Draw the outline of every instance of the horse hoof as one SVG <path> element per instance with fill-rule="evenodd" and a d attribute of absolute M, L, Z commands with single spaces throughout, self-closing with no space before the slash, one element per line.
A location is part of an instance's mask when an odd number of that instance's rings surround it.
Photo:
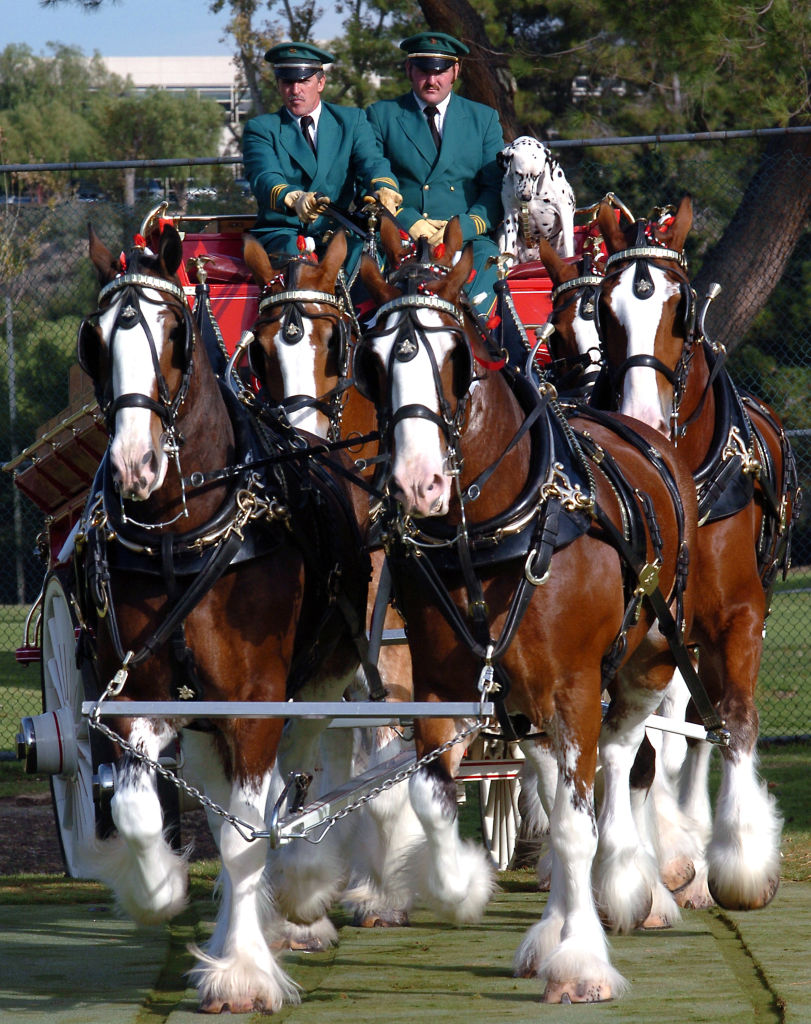
<path fill-rule="evenodd" d="M 646 918 L 639 927 L 642 930 L 660 930 L 667 929 L 672 927 L 671 921 L 664 915 L 653 913 Z"/>
<path fill-rule="evenodd" d="M 671 893 L 676 893 L 691 883 L 696 875 L 695 864 L 690 860 L 673 860 L 661 870 L 662 882 Z"/>
<path fill-rule="evenodd" d="M 410 922 L 407 911 L 396 911 L 391 911 L 363 914 L 359 912 L 355 914 L 353 921 L 353 926 L 361 928 L 387 928 L 408 927 Z"/>
<path fill-rule="evenodd" d="M 319 953 L 325 951 L 328 947 L 320 938 L 312 937 L 302 940 L 286 937 L 270 944 L 270 949 L 275 952 L 284 951 L 289 951 L 303 953 Z"/>
<path fill-rule="evenodd" d="M 259 1004 L 251 997 L 244 997 L 240 999 L 218 1000 L 212 1000 L 201 1004 L 199 1008 L 199 1013 L 212 1014 L 219 1014 L 226 1013 L 237 1014 L 250 1013 L 264 1010 L 264 1004 Z"/>
<path fill-rule="evenodd" d="M 543 1002 L 561 1004 L 600 1002 L 612 999 L 611 988 L 605 983 L 595 983 L 571 981 L 554 982 L 550 981 L 546 986 L 542 1000 Z"/>
<path fill-rule="evenodd" d="M 713 884 L 712 880 L 708 879 L 708 885 L 710 894 L 717 904 L 726 910 L 737 911 L 744 911 L 762 909 L 772 901 L 779 887 L 779 877 L 767 879 L 765 884 L 755 896 L 748 897 L 737 894 L 733 889 L 727 892 L 722 892 Z"/>

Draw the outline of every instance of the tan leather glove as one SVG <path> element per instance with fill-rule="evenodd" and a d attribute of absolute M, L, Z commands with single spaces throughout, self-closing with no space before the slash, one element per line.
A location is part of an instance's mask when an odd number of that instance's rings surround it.
<path fill-rule="evenodd" d="M 448 222 L 446 221 L 433 221 L 434 224 L 438 226 L 434 234 L 428 237 L 429 242 L 433 247 L 444 241 L 444 236 L 445 228 Z"/>
<path fill-rule="evenodd" d="M 387 187 L 381 187 L 373 194 L 378 202 L 390 213 L 395 216 L 397 207 L 402 205 L 403 198 L 400 193 Z"/>
<path fill-rule="evenodd" d="M 416 239 L 422 237 L 430 238 L 431 236 L 435 235 L 438 230 L 444 231 L 444 226 L 446 222 L 427 218 L 421 218 L 414 223 L 409 230 L 411 236 Z"/>
<path fill-rule="evenodd" d="M 295 190 L 285 195 L 284 202 L 289 209 L 294 209 L 301 223 L 306 224 L 311 223 L 319 217 L 325 207 L 331 203 L 331 198 L 324 196 L 316 197 L 316 192 L 306 192 L 299 190 Z"/>

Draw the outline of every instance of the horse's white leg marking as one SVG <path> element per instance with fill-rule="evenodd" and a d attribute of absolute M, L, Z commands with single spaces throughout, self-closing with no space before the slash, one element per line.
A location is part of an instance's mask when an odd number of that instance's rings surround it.
<path fill-rule="evenodd" d="M 494 874 L 489 857 L 483 847 L 459 838 L 455 784 L 429 767 L 413 774 L 409 781 L 409 793 L 413 809 L 425 833 L 424 843 L 414 848 L 409 867 L 415 874 L 415 889 L 441 917 L 458 924 L 474 922 L 479 920 L 494 888 Z"/>
<path fill-rule="evenodd" d="M 554 801 L 558 778 L 558 769 L 555 755 L 548 744 L 536 741 L 528 740 L 519 744 L 525 757 L 525 767 L 521 777 L 521 792 L 519 798 L 519 805 L 522 821 L 522 833 L 525 828 L 531 839 L 549 832 L 549 821 Z M 551 844 L 537 863 L 538 886 L 543 891 L 549 891 L 551 885 L 552 865 L 554 854 Z M 540 837 L 538 843 L 540 849 Z"/>
<path fill-rule="evenodd" d="M 672 892 L 681 889 L 694 878 L 698 861 L 702 859 L 705 839 L 698 835 L 696 823 L 686 815 L 679 802 L 678 791 L 679 777 L 686 754 L 686 740 L 681 736 L 652 729 L 648 733 L 648 738 L 656 750 L 656 769 L 652 792 L 653 804 L 655 808 L 656 848 L 663 882 Z M 676 721 L 683 721 L 690 694 L 680 674 L 676 671 L 657 712 Z"/>
<path fill-rule="evenodd" d="M 595 909 L 591 884 L 591 869 L 597 847 L 597 834 L 592 793 L 585 798 L 578 793 L 574 784 L 576 768 L 580 754 L 575 747 L 564 748 L 554 806 L 551 817 L 551 839 L 555 853 L 549 906 L 541 921 L 525 938 L 516 960 L 520 973 L 537 973 L 546 983 L 544 1001 L 559 1002 L 565 997 L 573 1001 L 597 1001 L 618 996 L 625 988 L 625 981 L 610 964 L 605 936 Z M 551 944 L 562 913 L 563 921 L 559 943 L 538 963 L 535 957 Z"/>
<path fill-rule="evenodd" d="M 701 742 L 688 745 L 679 780 L 679 805 L 685 817 L 691 824 L 691 831 L 696 847 L 693 857 L 695 873 L 693 880 L 676 894 L 676 900 L 680 906 L 693 909 L 702 909 L 714 905 L 707 883 L 706 847 L 712 831 L 712 811 L 710 803 L 708 785 L 709 767 L 713 748 L 709 743 Z"/>
<path fill-rule="evenodd" d="M 627 356 L 653 355 L 656 332 L 661 319 L 664 302 L 678 290 L 676 285 L 668 281 L 662 271 L 650 266 L 651 276 L 654 283 L 654 293 L 643 301 L 632 294 L 636 267 L 632 266 L 623 271 L 610 296 L 611 308 L 619 323 L 623 325 L 628 339 Z M 668 436 L 670 409 L 662 409 L 658 388 L 657 373 L 652 367 L 634 367 L 626 373 L 623 385 L 623 398 L 620 412 L 643 421 Z"/>
<path fill-rule="evenodd" d="M 737 753 L 723 759 L 721 787 L 718 796 L 712 837 L 707 850 L 709 888 L 716 901 L 726 909 L 751 909 L 767 905 L 776 891 L 779 883 L 780 855 L 779 849 L 782 820 L 778 814 L 775 801 L 757 775 L 755 753 Z"/>
<path fill-rule="evenodd" d="M 599 847 L 594 876 L 596 899 L 612 931 L 627 933 L 642 923 L 650 911 L 655 886 L 659 882 L 658 867 L 651 854 L 641 843 L 631 805 L 629 780 L 631 770 L 638 748 L 644 737 L 644 720 L 659 702 L 655 692 L 624 686 L 617 703 L 626 710 L 623 718 L 609 717 L 603 725 L 600 740 L 600 757 L 604 781 L 604 794 L 599 817 Z"/>
<path fill-rule="evenodd" d="M 405 866 L 408 850 L 425 836 L 410 804 L 408 786 L 400 783 L 380 794 L 353 815 L 352 874 L 344 901 L 354 909 L 355 922 L 366 924 L 378 923 L 383 925 L 404 923 L 413 898 Z M 379 729 L 362 739 L 366 741 L 365 757 L 360 758 L 359 770 L 385 762 L 413 745 L 390 729 Z"/>
<path fill-rule="evenodd" d="M 351 830 L 346 821 L 337 823 L 318 845 L 298 840 L 268 854 L 268 875 L 275 899 L 281 913 L 295 923 L 309 925 L 319 920 L 339 898 L 349 878 L 349 843 Z M 314 777 L 307 797 L 308 801 L 324 795 L 350 777 L 352 765 L 352 733 L 346 729 L 327 730 L 325 721 L 300 720 L 290 721 L 285 728 L 277 755 L 277 773 L 282 785 L 292 770 L 312 772 Z M 343 678 L 323 680 L 308 688 L 302 699 L 313 700 L 337 700 L 354 680 L 354 669 Z"/>
<path fill-rule="evenodd" d="M 224 870 L 230 879 L 230 900 L 221 911 L 228 914 L 221 950 L 216 955 L 194 949 L 198 962 L 190 973 L 197 985 L 202 1007 L 211 1013 L 228 1008 L 233 1012 L 249 1012 L 254 1009 L 277 1011 L 286 1003 L 298 1003 L 298 988 L 276 961 L 264 936 L 269 911 L 268 895 L 263 883 L 267 844 L 263 840 L 246 841 L 232 825 L 226 823 L 221 829 L 221 852 Z M 233 784 L 228 808 L 231 813 L 259 829 L 264 828 L 264 814 L 269 784 L 269 772 L 258 786 Z"/>
<path fill-rule="evenodd" d="M 122 909 L 137 922 L 144 924 L 156 923 L 173 917 L 186 905 L 187 859 L 174 852 L 163 837 L 163 817 L 154 774 L 131 760 L 124 763 L 111 804 L 113 820 L 119 835 L 96 845 L 94 874 L 112 888 Z M 134 719 L 129 740 L 135 748 L 155 761 L 161 750 L 174 734 L 166 724 L 146 719 Z"/>

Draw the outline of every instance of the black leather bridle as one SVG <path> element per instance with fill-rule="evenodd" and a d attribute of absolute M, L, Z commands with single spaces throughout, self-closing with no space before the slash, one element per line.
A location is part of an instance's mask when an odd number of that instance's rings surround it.
<path fill-rule="evenodd" d="M 607 357 L 605 342 L 605 327 L 601 317 L 601 301 L 598 297 L 596 323 L 602 349 L 605 372 L 608 376 L 612 393 L 616 403 L 625 377 L 630 370 L 637 367 L 651 368 L 664 377 L 673 389 L 673 401 L 671 415 L 671 434 L 674 439 L 683 434 L 686 424 L 678 425 L 678 411 L 685 392 L 688 373 L 697 340 L 695 327 L 696 319 L 695 295 L 687 275 L 687 262 L 683 252 L 654 244 L 645 244 L 646 221 L 638 220 L 637 235 L 633 245 L 610 255 L 606 260 L 605 272 L 600 291 L 628 268 L 624 266 L 611 270 L 612 266 L 630 263 L 634 265 L 633 293 L 636 298 L 643 301 L 653 296 L 655 289 L 651 276 L 651 261 L 668 263 L 667 270 L 677 276 L 682 299 L 685 305 L 684 320 L 684 341 L 676 366 L 672 368 L 652 354 L 640 354 L 628 357 L 618 365 L 611 364 Z"/>

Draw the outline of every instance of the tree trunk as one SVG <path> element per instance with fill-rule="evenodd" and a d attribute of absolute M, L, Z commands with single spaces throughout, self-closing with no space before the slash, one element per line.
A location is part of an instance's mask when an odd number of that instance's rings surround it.
<path fill-rule="evenodd" d="M 722 237 L 705 259 L 694 283 L 700 300 L 712 282 L 722 284 L 722 292 L 712 305 L 708 314 L 708 333 L 712 340 L 723 343 L 730 352 L 739 344 L 756 316 L 768 300 L 781 277 L 811 213 L 811 175 L 807 170 L 811 156 L 811 133 L 777 136 L 771 139 L 736 211 Z"/>
<path fill-rule="evenodd" d="M 510 70 L 506 55 L 493 50 L 488 38 L 482 18 L 466 0 L 419 0 L 420 7 L 430 28 L 453 35 L 470 48 L 470 54 L 462 60 L 460 76 L 466 98 L 493 107 L 498 113 L 506 142 L 511 142 L 518 135 L 514 102 L 517 86 Z"/>

